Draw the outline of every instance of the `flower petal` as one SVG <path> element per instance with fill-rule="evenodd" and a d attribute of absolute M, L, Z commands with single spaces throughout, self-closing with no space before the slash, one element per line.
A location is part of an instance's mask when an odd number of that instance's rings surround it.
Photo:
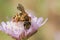
<path fill-rule="evenodd" d="M 38 18 L 37 23 L 39 26 L 43 21 L 43 17 L 39 17 L 41 18 Z"/>
<path fill-rule="evenodd" d="M 4 22 L 0 23 L 3 25 L 1 26 L 4 31 L 6 31 L 6 23 Z"/>
<path fill-rule="evenodd" d="M 38 26 L 40 27 L 44 25 L 48 20 L 48 18 L 46 18 L 44 22 L 40 25 Z"/>
<path fill-rule="evenodd" d="M 33 18 L 35 17 L 34 13 L 35 14 L 33 11 L 26 9 L 28 10 L 25 10 L 30 17 Z"/>
<path fill-rule="evenodd" d="M 0 26 L 0 31 L 2 31 L 2 26 Z"/>
<path fill-rule="evenodd" d="M 35 18 L 32 18 L 31 22 L 35 22 L 36 24 L 37 20 L 37 17 L 33 17 Z"/>

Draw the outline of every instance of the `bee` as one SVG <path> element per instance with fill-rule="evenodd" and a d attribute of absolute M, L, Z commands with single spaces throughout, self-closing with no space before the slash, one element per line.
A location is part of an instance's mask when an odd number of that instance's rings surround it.
<path fill-rule="evenodd" d="M 29 16 L 28 15 L 25 11 L 23 6 L 20 4 L 19 3 L 17 9 L 22 12 L 18 14 L 18 12 L 13 18 L 14 23 L 15 22 L 20 22 L 18 21 L 23 22 L 24 22 L 24 25 L 25 29 L 29 29 L 31 25 L 31 17 Z"/>

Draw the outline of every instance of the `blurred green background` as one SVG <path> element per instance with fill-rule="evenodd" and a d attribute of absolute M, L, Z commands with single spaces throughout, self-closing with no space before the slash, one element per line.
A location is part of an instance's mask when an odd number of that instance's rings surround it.
<path fill-rule="evenodd" d="M 37 17 L 41 17 L 41 15 L 44 19 L 48 17 L 50 16 L 48 15 L 52 16 L 50 15 L 51 11 L 54 12 L 56 12 L 56 10 L 59 12 L 60 12 L 59 9 L 60 11 L 60 0 L 0 0 L 0 22 L 10 20 L 5 17 L 11 18 L 14 14 L 16 14 L 18 12 L 17 8 L 16 8 L 18 3 L 20 3 L 26 8 L 24 9 L 29 9 L 35 12 L 35 14 Z M 29 40 L 53 40 L 53 30 L 52 32 L 53 28 L 52 29 L 50 24 L 50 27 L 48 21 L 45 25 L 38 29 L 38 32 L 28 39 Z M 0 31 L 0 40 L 14 40 L 14 39 L 10 37 L 12 36 L 9 36 L 6 34 Z M 56 13 L 56 14 L 57 14 L 58 13 Z"/>

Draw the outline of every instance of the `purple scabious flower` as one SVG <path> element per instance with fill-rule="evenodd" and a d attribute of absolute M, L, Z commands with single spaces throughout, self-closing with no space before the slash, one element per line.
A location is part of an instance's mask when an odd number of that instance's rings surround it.
<path fill-rule="evenodd" d="M 23 22 L 16 22 L 18 23 L 11 21 L 13 20 L 5 22 L 1 22 L 0 29 L 2 31 L 9 35 L 17 40 L 21 40 L 25 38 L 28 38 L 35 33 L 38 29 L 39 28 L 43 26 L 41 25 L 43 25 L 47 22 L 48 18 L 45 19 L 45 21 L 43 21 L 43 17 L 37 18 L 34 14 L 33 16 L 33 12 L 30 10 L 26 10 L 26 11 L 31 18 L 31 24 L 30 28 L 26 30 L 25 28 L 24 30 L 24 27 Z"/>

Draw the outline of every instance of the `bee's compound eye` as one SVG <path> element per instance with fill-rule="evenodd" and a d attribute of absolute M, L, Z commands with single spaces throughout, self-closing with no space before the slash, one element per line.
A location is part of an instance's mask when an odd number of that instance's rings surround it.
<path fill-rule="evenodd" d="M 27 21 L 25 21 L 24 24 L 25 29 L 29 29 L 31 25 L 31 22 Z"/>

